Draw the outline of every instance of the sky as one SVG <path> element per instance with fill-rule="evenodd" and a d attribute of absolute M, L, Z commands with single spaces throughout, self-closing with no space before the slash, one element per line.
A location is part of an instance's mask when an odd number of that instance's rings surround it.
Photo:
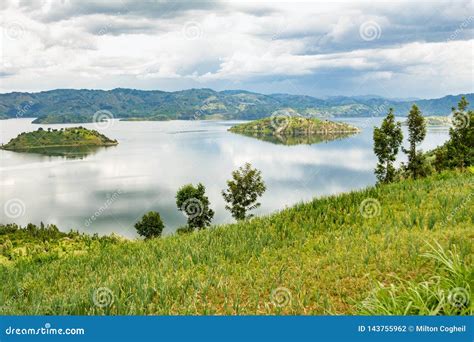
<path fill-rule="evenodd" d="M 0 92 L 25 91 L 40 91 L 61 88 L 112 89 L 116 87 L 172 91 L 192 88 L 241 89 L 268 94 L 273 93 L 305 94 L 318 97 L 335 96 L 376 95 L 392 98 L 435 98 L 447 95 L 474 92 L 474 1 L 468 1 L 235 1 L 211 1 L 123 0 L 107 1 L 39 0 L 24 1 L 2 0 L 0 4 L 1 19 Z"/>

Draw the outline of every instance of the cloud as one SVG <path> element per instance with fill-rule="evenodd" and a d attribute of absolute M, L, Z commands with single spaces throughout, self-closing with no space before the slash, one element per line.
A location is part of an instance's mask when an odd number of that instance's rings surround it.
<path fill-rule="evenodd" d="M 28 1 L 20 1 L 19 9 L 24 12 L 30 13 L 30 15 L 40 21 L 48 23 L 71 19 L 72 18 L 98 14 L 114 16 L 131 16 L 155 18 L 168 17 L 175 16 L 193 10 L 207 10 L 219 8 L 219 2 L 207 0 L 205 1 L 184 1 L 162 0 L 143 1 L 125 0 L 104 0 L 98 1 L 62 0 Z"/>
<path fill-rule="evenodd" d="M 320 96 L 324 95 L 372 93 L 396 96 L 412 96 L 414 91 L 420 96 L 441 96 L 447 93 L 472 91 L 473 24 L 470 1 L 446 3 L 424 1 L 415 3 L 404 1 L 375 3 L 363 2 L 302 2 L 294 3 L 267 1 L 260 2 L 214 1 L 199 2 L 169 1 L 98 1 L 8 1 L 2 3 L 2 58 L 0 69 L 3 79 L 0 91 L 25 90 L 41 90 L 60 87 L 103 88 L 125 87 L 172 90 L 197 86 L 217 88 L 244 88 L 255 91 L 300 93 Z"/>

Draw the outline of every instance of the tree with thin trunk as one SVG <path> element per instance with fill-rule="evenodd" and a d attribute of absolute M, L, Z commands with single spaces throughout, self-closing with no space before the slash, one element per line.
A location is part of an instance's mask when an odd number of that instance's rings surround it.
<path fill-rule="evenodd" d="M 467 167 L 474 164 L 474 111 L 468 110 L 469 103 L 464 96 L 459 101 L 457 109 L 453 107 L 452 123 L 452 127 L 450 130 L 450 139 L 447 144 L 447 151 L 450 167 Z"/>
<path fill-rule="evenodd" d="M 406 168 L 407 174 L 415 179 L 423 175 L 424 161 L 424 156 L 422 152 L 417 150 L 417 144 L 421 143 L 424 139 L 426 135 L 426 125 L 425 120 L 419 108 L 414 104 L 411 109 L 409 113 L 407 122 L 409 135 L 408 139 L 409 145 L 409 149 L 403 149 L 408 157 L 408 162 Z"/>
<path fill-rule="evenodd" d="M 258 197 L 262 196 L 266 189 L 266 187 L 259 170 L 252 168 L 251 163 L 246 163 L 244 166 L 232 172 L 232 179 L 227 182 L 228 188 L 222 192 L 224 199 L 227 203 L 226 207 L 231 213 L 236 220 L 243 220 L 251 217 L 254 215 L 248 215 L 247 212 L 259 207 L 261 203 L 257 202 Z"/>
<path fill-rule="evenodd" d="M 375 171 L 375 173 L 378 183 L 389 183 L 394 181 L 396 171 L 393 165 L 395 161 L 400 147 L 403 140 L 403 135 L 400 122 L 396 122 L 392 107 L 390 108 L 386 117 L 383 121 L 380 128 L 376 127 L 375 126 L 373 134 L 374 144 L 374 152 L 378 158 L 378 162 Z"/>

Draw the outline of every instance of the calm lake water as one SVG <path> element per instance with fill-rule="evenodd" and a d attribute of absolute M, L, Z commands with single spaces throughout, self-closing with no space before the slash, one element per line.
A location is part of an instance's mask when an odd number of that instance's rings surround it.
<path fill-rule="evenodd" d="M 247 162 L 260 169 L 267 186 L 267 191 L 261 199 L 262 206 L 254 213 L 266 214 L 315 197 L 363 188 L 376 182 L 373 171 L 377 159 L 372 151 L 372 126 L 380 124 L 381 118 L 342 119 L 362 129 L 361 133 L 345 139 L 310 145 L 284 146 L 226 132 L 233 122 L 176 121 L 162 122 L 128 122 L 114 121 L 98 130 L 119 142 L 119 146 L 99 149 L 82 158 L 73 159 L 57 156 L 0 151 L 0 187 L 1 223 L 54 223 L 62 230 L 75 229 L 89 233 L 109 234 L 113 232 L 128 237 L 135 237 L 134 223 L 145 213 L 151 210 L 159 211 L 166 225 L 165 233 L 171 233 L 186 222 L 185 216 L 176 208 L 175 193 L 182 184 L 203 182 L 215 213 L 214 223 L 232 222 L 231 216 L 225 209 L 221 193 L 232 171 Z M 5 143 L 22 132 L 45 128 L 73 127 L 78 125 L 33 125 L 30 119 L 0 120 L 0 142 Z M 445 142 L 449 138 L 447 129 L 429 129 L 422 149 L 427 150 Z M 97 129 L 94 124 L 81 124 L 86 128 Z"/>

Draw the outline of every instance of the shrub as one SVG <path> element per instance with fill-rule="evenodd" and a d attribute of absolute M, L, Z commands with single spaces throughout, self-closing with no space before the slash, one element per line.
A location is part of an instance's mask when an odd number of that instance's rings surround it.
<path fill-rule="evenodd" d="M 191 184 L 187 184 L 179 189 L 176 195 L 176 204 L 179 210 L 183 212 L 186 215 L 189 228 L 194 229 L 202 229 L 210 225 L 215 212 L 209 208 L 210 204 L 208 197 L 205 194 L 205 187 L 200 183 L 195 187 Z"/>
<path fill-rule="evenodd" d="M 135 224 L 135 228 L 140 236 L 147 238 L 145 239 L 161 236 L 162 232 L 164 228 L 164 225 L 160 216 L 159 212 L 150 211 L 142 217 L 142 219 Z"/>

